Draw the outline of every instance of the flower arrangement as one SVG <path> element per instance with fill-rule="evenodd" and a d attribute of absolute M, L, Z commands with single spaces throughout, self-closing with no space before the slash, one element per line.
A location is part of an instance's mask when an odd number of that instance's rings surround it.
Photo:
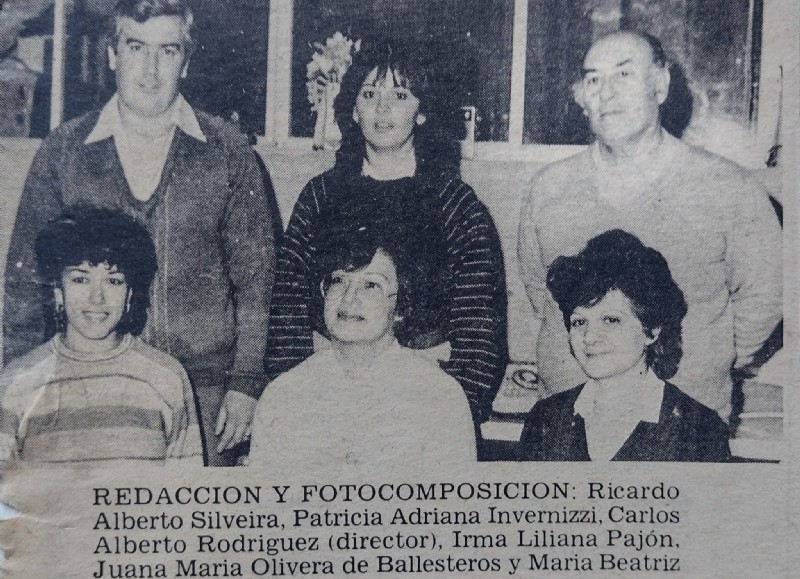
<path fill-rule="evenodd" d="M 361 43 L 360 39 L 354 41 L 337 31 L 323 43 L 315 42 L 312 46 L 314 50 L 311 61 L 307 65 L 307 83 L 308 99 L 312 106 L 312 111 L 320 112 L 319 108 L 325 99 L 326 87 L 330 84 L 339 84 L 352 62 L 354 54 L 359 51 Z"/>

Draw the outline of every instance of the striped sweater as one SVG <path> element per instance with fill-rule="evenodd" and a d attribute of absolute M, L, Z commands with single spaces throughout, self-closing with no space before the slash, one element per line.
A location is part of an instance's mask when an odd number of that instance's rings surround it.
<path fill-rule="evenodd" d="M 202 458 L 199 430 L 192 391 L 185 371 L 175 359 L 127 334 L 118 347 L 100 354 L 82 354 L 68 349 L 59 335 L 15 361 L 0 373 L 0 461 L 23 461 L 57 463 L 96 463 L 117 459 L 161 461 L 183 459 L 201 466 Z"/>
<path fill-rule="evenodd" d="M 451 358 L 441 366 L 460 383 L 467 396 L 476 421 L 486 419 L 503 376 L 507 360 L 507 320 L 505 276 L 501 245 L 495 226 L 488 211 L 469 186 L 456 177 L 434 179 L 418 176 L 391 182 L 376 181 L 367 177 L 340 178 L 334 169 L 312 179 L 302 191 L 295 206 L 278 255 L 276 278 L 271 307 L 267 352 L 267 372 L 271 379 L 295 366 L 313 353 L 312 329 L 321 330 L 312 323 L 310 311 L 309 273 L 314 264 L 314 236 L 329 211 L 349 196 L 362 195 L 361 206 L 401 216 L 410 214 L 410 206 L 429 205 L 437 212 L 450 278 L 444 308 L 442 334 L 451 346 Z M 418 223 L 409 223 L 409 231 L 413 232 Z"/>

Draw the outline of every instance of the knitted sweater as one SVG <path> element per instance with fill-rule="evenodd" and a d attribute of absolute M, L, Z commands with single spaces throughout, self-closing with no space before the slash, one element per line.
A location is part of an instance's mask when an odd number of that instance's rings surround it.
<path fill-rule="evenodd" d="M 94 463 L 115 459 L 133 459 L 157 461 L 183 459 L 202 465 L 201 443 L 193 395 L 186 373 L 176 360 L 127 334 L 116 349 L 98 354 L 86 354 L 71 351 L 58 336 L 15 361 L 0 373 L 0 459 L 41 462 Z"/>
<path fill-rule="evenodd" d="M 677 375 L 670 380 L 683 391 L 727 418 L 731 407 L 731 368 L 747 365 L 782 317 L 782 232 L 765 190 L 741 168 L 728 161 L 665 135 L 664 140 L 652 153 L 634 163 L 611 168 L 600 161 L 596 146 L 544 169 L 534 180 L 523 209 L 519 235 L 519 257 L 522 277 L 536 316 L 543 320 L 537 346 L 537 363 L 543 380 L 551 391 L 560 392 L 587 380 L 570 353 L 562 314 L 546 288 L 547 270 L 557 256 L 578 254 L 590 239 L 607 230 L 618 228 L 636 235 L 645 244 L 661 252 L 687 301 L 688 311 L 682 323 L 683 354 Z"/>
<path fill-rule="evenodd" d="M 122 210 L 145 225 L 154 239 L 159 261 L 144 340 L 175 357 L 190 371 L 229 371 L 232 377 L 228 387 L 258 398 L 264 385 L 263 362 L 275 251 L 269 206 L 255 156 L 242 135 L 231 126 L 199 111 L 195 111 L 205 142 L 176 129 L 158 188 L 145 203 L 132 196 L 112 138 L 86 143 L 87 137 L 97 123 L 99 112 L 90 113 L 62 125 L 47 137 L 34 158 L 18 209 L 7 260 L 4 313 L 4 363 L 43 343 L 48 337 L 34 251 L 34 239 L 47 220 L 57 217 L 65 206 L 81 202 Z"/>
<path fill-rule="evenodd" d="M 386 212 L 400 219 L 412 212 L 410 206 L 429 205 L 440 228 L 450 279 L 443 305 L 442 337 L 452 345 L 450 360 L 442 363 L 443 368 L 460 383 L 466 394 L 477 421 L 487 416 L 505 370 L 507 359 L 507 321 L 504 265 L 499 238 L 491 216 L 470 187 L 457 178 L 427 178 L 419 176 L 386 183 L 366 177 L 339 177 L 334 169 L 311 180 L 301 193 L 294 209 L 278 255 L 276 281 L 270 313 L 270 330 L 267 353 L 267 372 L 272 378 L 291 368 L 313 353 L 312 331 L 313 327 L 309 307 L 311 298 L 308 275 L 315 261 L 314 236 L 332 208 L 351 201 L 348 196 L 363 195 L 360 205 L 374 212 Z M 410 236 L 419 224 L 409 222 Z"/>
<path fill-rule="evenodd" d="M 458 383 L 433 364 L 394 342 L 372 362 L 370 367 L 357 375 L 348 375 L 339 363 L 333 348 L 318 352 L 269 384 L 258 404 L 253 423 L 250 466 L 268 471 L 272 477 L 282 470 L 312 474 L 360 471 L 381 472 L 386 468 L 423 472 L 431 468 L 442 469 L 448 463 L 458 467 L 476 460 L 475 437 L 469 407 Z"/>

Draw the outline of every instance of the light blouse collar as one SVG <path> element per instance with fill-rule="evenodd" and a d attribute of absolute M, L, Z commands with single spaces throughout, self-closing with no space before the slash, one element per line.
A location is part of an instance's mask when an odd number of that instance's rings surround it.
<path fill-rule="evenodd" d="M 586 420 L 590 420 L 596 416 L 599 408 L 608 406 L 597 402 L 604 402 L 616 399 L 622 404 L 626 415 L 639 421 L 658 423 L 663 399 L 664 383 L 649 368 L 640 381 L 635 383 L 606 388 L 593 379 L 589 379 L 576 400 L 574 406 L 574 412 Z"/>

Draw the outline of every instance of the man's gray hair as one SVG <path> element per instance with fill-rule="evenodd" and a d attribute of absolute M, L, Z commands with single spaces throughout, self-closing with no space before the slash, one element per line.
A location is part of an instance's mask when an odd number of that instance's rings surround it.
<path fill-rule="evenodd" d="M 655 64 L 661 67 L 665 67 L 669 64 L 661 41 L 656 37 L 648 33 L 634 30 L 624 30 L 642 38 L 650 47 L 654 64 Z"/>

